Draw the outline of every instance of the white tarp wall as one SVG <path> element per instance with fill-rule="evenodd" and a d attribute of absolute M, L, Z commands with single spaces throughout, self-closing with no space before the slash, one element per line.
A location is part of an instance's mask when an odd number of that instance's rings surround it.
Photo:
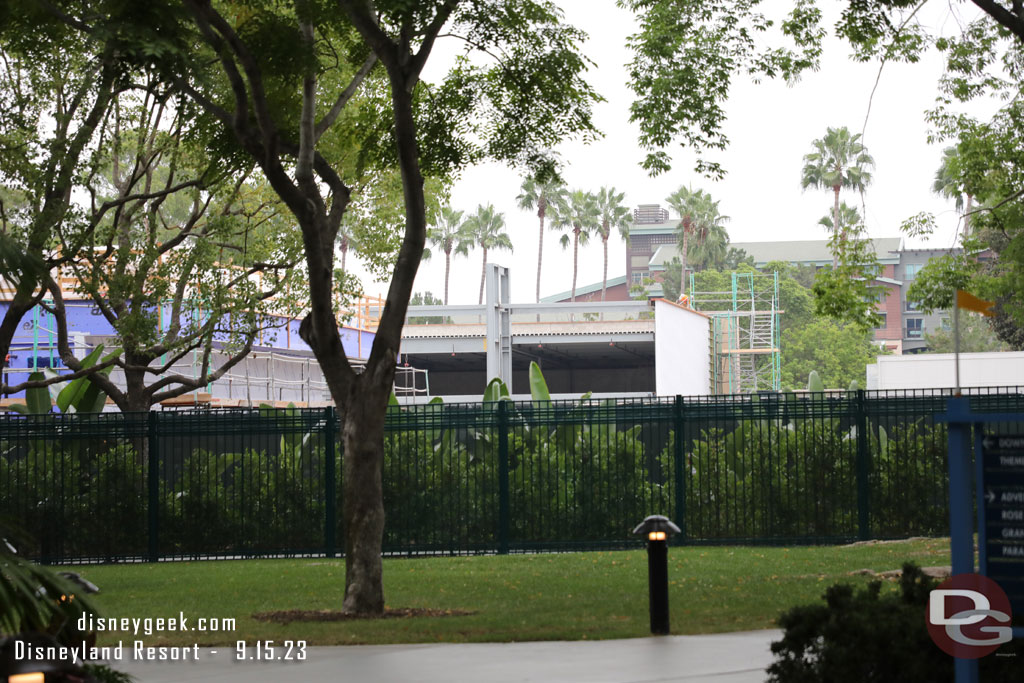
<path fill-rule="evenodd" d="M 951 388 L 955 386 L 954 354 L 926 354 L 878 356 L 876 364 L 867 366 L 866 388 L 883 390 L 894 389 Z M 979 387 L 1024 386 L 1024 352 L 960 353 L 960 387 Z"/>
<path fill-rule="evenodd" d="M 703 314 L 659 298 L 655 302 L 655 366 L 656 394 L 660 396 L 682 395 L 686 396 L 711 394 L 711 318 Z"/>

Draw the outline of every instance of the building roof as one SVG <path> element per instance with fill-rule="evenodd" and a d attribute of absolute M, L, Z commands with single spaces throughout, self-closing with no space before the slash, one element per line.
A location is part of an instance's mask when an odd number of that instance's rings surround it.
<path fill-rule="evenodd" d="M 592 284 L 576 287 L 576 297 L 602 290 L 602 282 L 597 282 Z M 554 295 L 547 296 L 541 298 L 541 303 L 553 303 L 562 301 L 571 297 L 571 289 Z M 624 275 L 613 278 L 609 278 L 606 283 L 608 288 L 619 285 L 626 284 L 627 277 Z"/>
<path fill-rule="evenodd" d="M 780 261 L 794 263 L 824 265 L 831 264 L 833 258 L 828 246 L 828 240 L 799 240 L 795 241 L 741 242 L 729 243 L 731 248 L 741 249 L 754 258 L 755 265 L 760 266 L 772 261 Z M 902 243 L 902 237 L 872 238 L 874 250 L 882 264 L 894 264 L 898 262 Z M 649 260 L 649 267 L 653 270 L 661 270 L 674 258 L 678 258 L 679 252 L 677 244 L 666 244 L 660 246 Z"/>

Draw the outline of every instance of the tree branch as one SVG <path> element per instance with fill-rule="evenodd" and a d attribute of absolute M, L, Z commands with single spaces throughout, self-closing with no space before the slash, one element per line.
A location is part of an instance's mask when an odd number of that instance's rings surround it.
<path fill-rule="evenodd" d="M 319 140 L 334 122 L 349 101 L 354 95 L 365 78 L 370 72 L 378 59 L 376 53 L 371 53 L 364 62 L 349 84 L 336 100 L 330 110 L 315 127 L 315 140 Z"/>

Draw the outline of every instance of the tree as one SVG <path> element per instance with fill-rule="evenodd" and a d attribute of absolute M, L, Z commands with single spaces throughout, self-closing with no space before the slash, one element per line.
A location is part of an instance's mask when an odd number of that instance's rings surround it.
<path fill-rule="evenodd" d="M 87 296 L 116 334 L 115 366 L 123 372 L 125 386 L 123 390 L 101 371 L 89 377 L 124 412 L 146 412 L 155 404 L 213 383 L 245 358 L 262 332 L 282 326 L 300 310 L 290 295 L 298 284 L 295 269 L 302 256 L 297 233 L 291 228 L 275 195 L 248 169 L 222 169 L 205 158 L 202 148 L 189 141 L 191 112 L 187 102 L 171 103 L 172 95 L 152 79 L 139 94 L 122 92 L 113 102 L 114 116 L 105 120 L 100 130 L 103 143 L 96 151 L 95 162 L 83 182 L 92 196 L 80 219 L 65 221 L 54 236 L 70 259 L 65 270 L 75 277 L 77 293 Z M 75 372 L 84 369 L 68 344 L 66 309 L 61 286 L 51 277 L 47 287 L 54 304 L 42 304 L 55 316 L 61 359 Z M 198 368 L 190 377 L 173 371 L 173 366 L 191 353 Z M 223 358 L 214 365 L 215 350 Z"/>
<path fill-rule="evenodd" d="M 850 207 L 845 201 L 840 203 L 838 224 L 840 233 L 845 234 L 850 228 L 860 225 L 862 221 L 857 207 Z M 831 210 L 828 214 L 822 217 L 817 223 L 831 232 L 831 234 L 836 234 L 835 229 L 835 217 Z"/>
<path fill-rule="evenodd" d="M 90 164 L 99 129 L 118 93 L 131 87 L 117 58 L 129 63 L 137 54 L 127 46 L 118 54 L 119 35 L 115 32 L 95 40 L 27 7 L 23 13 L 7 7 L 0 8 L 0 99 L 4 103 L 0 110 L 0 270 L 4 279 L 15 287 L 0 325 L 0 357 L 6 357 L 22 318 L 46 296 L 48 275 L 67 260 L 54 236 L 74 213 L 72 197 L 84 190 L 80 182 Z M 4 388 L 5 394 L 20 390 L 24 385 Z M 31 12 L 31 30 L 26 30 L 26 15 Z"/>
<path fill-rule="evenodd" d="M 719 202 L 712 200 L 711 195 L 701 190 L 681 186 L 665 200 L 679 215 L 680 221 L 677 227 L 682 276 L 685 277 L 691 250 L 690 239 L 693 235 L 699 240 L 707 240 L 712 237 L 718 244 L 715 249 L 723 249 L 728 239 L 722 224 L 729 218 L 720 214 L 718 207 Z M 721 256 L 724 261 L 725 254 L 721 252 Z"/>
<path fill-rule="evenodd" d="M 384 517 L 381 488 L 384 420 L 393 382 L 401 331 L 426 237 L 425 177 L 446 178 L 475 161 L 488 158 L 540 168 L 551 164 L 541 152 L 568 137 L 594 137 L 590 106 L 598 97 L 582 78 L 588 62 L 577 50 L 585 35 L 562 22 L 554 6 L 538 0 L 435 0 L 415 3 L 342 0 L 321 7 L 305 1 L 250 5 L 236 12 L 199 0 L 159 0 L 142 4 L 109 2 L 111 7 L 130 6 L 134 14 L 124 22 L 134 43 L 147 48 L 155 68 L 202 110 L 210 146 L 216 153 L 251 158 L 296 219 L 302 236 L 311 304 L 299 332 L 312 349 L 342 417 L 346 586 L 343 611 L 379 615 L 384 608 L 381 557 Z M 365 370 L 357 375 L 345 356 L 332 303 L 335 253 L 339 227 L 351 197 L 351 185 L 367 172 L 398 167 L 405 209 L 399 244 L 388 261 L 393 269 L 387 298 Z M 471 49 L 499 57 L 480 67 L 461 60 L 436 84 L 423 83 L 420 76 L 441 33 L 461 40 Z M 107 0 L 90 3 L 53 0 L 44 9 L 81 31 L 100 34 L 108 29 Z M 26 24 L 31 27 L 35 3 L 27 3 Z"/>
<path fill-rule="evenodd" d="M 960 352 L 983 352 L 1006 351 L 1011 350 L 1009 345 L 999 339 L 993 331 L 986 318 L 963 310 L 960 314 L 959 327 L 960 342 L 959 347 Z M 954 331 L 951 327 L 947 329 L 941 329 L 925 334 L 926 353 L 953 353 L 955 349 Z"/>
<path fill-rule="evenodd" d="M 567 193 L 560 202 L 554 205 L 555 210 L 551 225 L 552 229 L 565 231 L 560 238 L 560 243 L 563 249 L 567 249 L 571 241 L 573 248 L 573 269 L 571 293 L 571 301 L 575 302 L 575 297 L 578 268 L 578 252 L 580 244 L 586 245 L 592 232 L 600 226 L 600 212 L 596 198 L 592 193 L 577 189 Z"/>
<path fill-rule="evenodd" d="M 530 176 L 525 179 L 521 187 L 521 193 L 516 197 L 519 208 L 526 210 L 532 210 L 536 208 L 539 222 L 538 263 L 536 285 L 536 302 L 540 303 L 541 281 L 541 273 L 545 218 L 547 214 L 548 207 L 564 200 L 566 192 L 564 184 L 559 178 L 550 175 L 540 180 L 535 176 Z"/>
<path fill-rule="evenodd" d="M 480 247 L 482 251 L 482 258 L 481 279 L 478 304 L 482 304 L 486 275 L 486 270 L 488 251 L 494 249 L 507 249 L 511 251 L 513 247 L 510 236 L 504 231 L 505 225 L 504 214 L 495 211 L 494 206 L 490 203 L 486 206 L 478 205 L 477 212 L 467 218 L 465 228 L 468 237 L 472 239 L 473 244 Z"/>
<path fill-rule="evenodd" d="M 666 264 L 661 282 L 663 294 L 666 299 L 674 302 L 678 302 L 687 285 L 683 280 L 682 271 L 682 263 L 678 257 L 674 257 Z"/>
<path fill-rule="evenodd" d="M 841 224 L 840 207 L 840 189 L 852 189 L 862 193 L 871 180 L 871 175 L 867 168 L 874 165 L 874 161 L 860 142 L 861 134 L 851 134 L 846 127 L 836 129 L 828 128 L 825 137 L 813 141 L 814 151 L 805 155 L 801 184 L 803 189 L 810 187 L 829 189 L 834 193 L 833 224 L 833 233 L 841 242 L 845 241 L 846 233 Z M 837 257 L 834 256 L 833 267 L 838 267 Z"/>
<path fill-rule="evenodd" d="M 448 290 L 451 256 L 453 252 L 457 254 L 468 255 L 468 249 L 467 242 L 472 242 L 472 237 L 467 231 L 467 221 L 463 221 L 462 217 L 464 212 L 454 210 L 448 206 L 442 206 L 438 212 L 434 214 L 433 229 L 428 231 L 428 238 L 433 245 L 441 249 L 445 255 L 445 279 L 443 304 L 448 305 Z"/>
<path fill-rule="evenodd" d="M 723 224 L 729 217 L 715 215 L 710 217 L 710 221 L 698 225 L 694 233 L 695 241 L 690 247 L 689 260 L 694 270 L 698 271 L 708 269 L 720 269 L 724 267 L 728 254 L 729 235 Z"/>
<path fill-rule="evenodd" d="M 729 142 L 724 132 L 726 115 L 723 106 L 728 97 L 733 75 L 780 77 L 792 83 L 806 69 L 818 68 L 824 31 L 820 28 L 821 12 L 813 1 L 800 1 L 778 22 L 763 15 L 761 3 L 721 3 L 704 0 L 618 0 L 618 5 L 634 12 L 639 29 L 627 42 L 633 53 L 628 82 L 636 97 L 631 106 L 631 121 L 639 127 L 639 145 L 649 153 L 641 165 L 654 175 L 671 169 L 671 159 L 666 148 L 676 141 L 696 155 L 696 172 L 719 178 L 725 173 L 720 164 L 706 157 L 705 150 L 723 150 Z M 782 45 L 761 37 L 774 25 L 781 29 Z"/>
<path fill-rule="evenodd" d="M 624 193 L 616 193 L 615 188 L 608 188 L 602 187 L 596 197 L 596 201 L 598 212 L 598 224 L 596 229 L 602 241 L 603 251 L 603 273 L 601 297 L 601 301 L 605 301 L 607 284 L 608 254 L 608 241 L 614 228 L 628 243 L 629 235 L 629 227 L 631 223 L 629 208 L 623 205 Z"/>
<path fill-rule="evenodd" d="M 965 239 L 970 233 L 969 226 L 973 203 L 973 196 L 967 193 L 965 210 L 964 194 L 960 190 L 960 183 L 957 176 L 959 168 L 958 150 L 954 145 L 943 149 L 943 157 L 939 167 L 936 171 L 932 187 L 933 192 L 945 198 L 954 200 L 957 212 L 963 211 L 963 228 L 962 232 Z"/>
<path fill-rule="evenodd" d="M 781 382 L 785 388 L 802 388 L 806 386 L 809 374 L 812 370 L 816 370 L 827 388 L 846 388 L 853 379 L 862 382 L 865 376 L 865 366 L 875 361 L 875 357 L 883 352 L 872 343 L 869 332 L 864 332 L 853 326 L 846 325 L 830 320 L 817 320 L 802 327 L 791 328 L 783 332 Z"/>
<path fill-rule="evenodd" d="M 413 293 L 409 303 L 410 306 L 431 305 L 447 305 L 446 303 L 434 297 L 430 291 Z M 446 322 L 446 318 L 442 316 L 415 316 L 408 318 L 407 323 L 411 325 L 428 324 L 442 324 Z"/>

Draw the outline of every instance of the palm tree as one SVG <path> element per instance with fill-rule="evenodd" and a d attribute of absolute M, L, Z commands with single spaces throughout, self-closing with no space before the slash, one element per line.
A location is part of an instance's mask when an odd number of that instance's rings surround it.
<path fill-rule="evenodd" d="M 467 219 L 464 225 L 467 234 L 466 239 L 471 240 L 482 249 L 482 266 L 480 290 L 478 304 L 482 304 L 486 272 L 487 256 L 489 250 L 498 248 L 512 250 L 512 244 L 509 235 L 503 231 L 505 227 L 504 214 L 495 211 L 493 204 L 488 204 L 487 206 L 479 205 L 476 212 Z"/>
<path fill-rule="evenodd" d="M 828 128 L 825 137 L 812 143 L 816 150 L 804 156 L 805 163 L 802 174 L 802 189 L 813 187 L 832 190 L 834 194 L 833 223 L 834 234 L 840 241 L 845 240 L 845 233 L 840 232 L 840 190 L 844 188 L 857 190 L 862 193 L 871 180 L 871 175 L 867 168 L 874 165 L 874 161 L 860 142 L 861 134 L 852 134 L 845 126 L 838 129 Z M 837 263 L 834 255 L 833 264 L 835 268 Z"/>
<path fill-rule="evenodd" d="M 713 200 L 710 194 L 699 189 L 695 190 L 682 186 L 665 199 L 669 206 L 679 214 L 680 222 L 677 228 L 682 274 L 685 281 L 688 258 L 690 254 L 689 238 L 694 234 L 700 242 L 714 241 L 714 248 L 716 253 L 723 247 L 727 248 L 728 236 L 723 225 L 729 218 L 721 214 L 718 207 L 719 202 Z M 724 260 L 725 254 L 723 250 L 720 260 Z"/>
<path fill-rule="evenodd" d="M 346 262 L 347 252 L 351 249 L 358 251 L 359 248 L 353 225 L 347 220 L 343 219 L 339 227 L 338 236 L 338 247 L 341 254 L 341 270 L 343 273 L 346 269 Z"/>
<path fill-rule="evenodd" d="M 969 224 L 973 201 L 973 197 L 970 193 L 966 195 L 966 211 L 965 209 L 964 196 L 961 191 L 957 176 L 959 168 L 959 155 L 956 147 L 951 146 L 944 149 L 942 161 L 936 172 L 932 188 L 933 192 L 948 199 L 954 199 L 956 211 L 963 212 L 963 235 L 965 239 L 969 234 Z"/>
<path fill-rule="evenodd" d="M 850 228 L 861 225 L 861 218 L 856 207 L 851 207 L 842 201 L 839 208 L 839 222 L 840 230 L 846 233 Z M 835 221 L 834 215 L 831 211 L 821 218 L 818 223 L 830 231 L 834 229 Z"/>
<path fill-rule="evenodd" d="M 630 209 L 622 204 L 624 197 L 624 193 L 616 193 L 615 188 L 606 188 L 602 187 L 596 197 L 596 202 L 599 214 L 597 231 L 601 238 L 604 252 L 602 289 L 601 294 L 601 301 L 605 301 L 607 282 L 608 258 L 608 242 L 613 228 L 617 230 L 624 240 L 629 241 Z"/>
<path fill-rule="evenodd" d="M 596 198 L 592 193 L 581 190 L 573 190 L 565 195 L 563 199 L 556 204 L 552 205 L 554 209 L 551 226 L 554 230 L 567 231 L 559 238 L 563 249 L 568 248 L 570 241 L 573 246 L 573 270 L 571 294 L 571 301 L 575 302 L 575 296 L 578 268 L 578 249 L 581 244 L 586 245 L 592 231 L 598 228 L 600 216 Z M 573 235 L 571 241 L 569 235 Z"/>
<path fill-rule="evenodd" d="M 694 231 L 695 241 L 689 248 L 689 257 L 693 270 L 698 271 L 709 269 L 721 269 L 725 264 L 728 252 L 729 238 L 728 232 L 722 223 L 728 220 L 728 216 L 714 216 L 711 220 L 697 226 Z"/>
<path fill-rule="evenodd" d="M 434 217 L 433 228 L 429 230 L 427 236 L 433 246 L 441 248 L 445 255 L 445 279 L 443 304 L 448 305 L 450 263 L 452 251 L 457 254 L 468 255 L 468 249 L 472 242 L 473 236 L 468 234 L 466 228 L 466 222 L 462 220 L 463 212 L 454 210 L 450 207 L 444 205 Z"/>
<path fill-rule="evenodd" d="M 540 225 L 538 249 L 538 263 L 536 285 L 536 303 L 540 302 L 542 256 L 544 232 L 544 225 L 548 207 L 563 200 L 566 193 L 566 188 L 560 179 L 553 177 L 540 182 L 533 177 L 528 177 L 523 181 L 520 194 L 516 197 L 519 208 L 526 210 L 532 210 L 536 207 Z"/>

